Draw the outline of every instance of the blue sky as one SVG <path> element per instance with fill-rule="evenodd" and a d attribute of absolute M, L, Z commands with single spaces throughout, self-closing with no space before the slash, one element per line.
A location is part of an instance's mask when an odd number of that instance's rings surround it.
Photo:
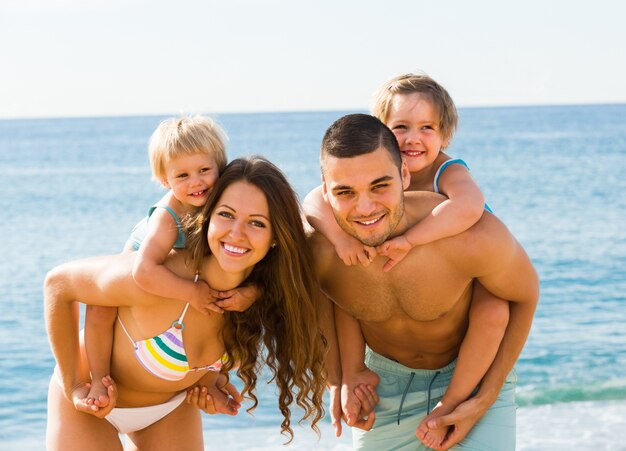
<path fill-rule="evenodd" d="M 606 103 L 626 102 L 626 2 L 602 0 L 591 2 L 556 0 L 528 0 L 520 3 L 490 0 L 424 2 L 419 0 L 220 0 L 174 1 L 150 0 L 0 0 L 0 118 L 114 115 L 368 109 L 371 93 L 390 76 L 421 69 L 446 86 L 459 106 Z"/>

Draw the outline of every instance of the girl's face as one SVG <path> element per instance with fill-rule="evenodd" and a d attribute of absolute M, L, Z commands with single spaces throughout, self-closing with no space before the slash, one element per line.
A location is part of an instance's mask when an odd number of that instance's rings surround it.
<path fill-rule="evenodd" d="M 257 187 L 244 181 L 238 181 L 226 188 L 217 203 L 210 217 L 210 222 L 207 235 L 208 243 L 212 253 L 216 258 L 221 268 L 227 272 L 235 273 L 248 271 L 265 256 L 270 248 L 273 235 L 268 204 L 265 194 Z"/>
<path fill-rule="evenodd" d="M 392 130 L 399 144 L 402 155 L 411 173 L 418 172 L 431 166 L 437 157 L 441 149 L 447 147 L 447 142 L 442 139 L 439 127 L 439 114 L 427 95 L 417 93 L 395 95 L 392 101 L 386 125 Z"/>
<path fill-rule="evenodd" d="M 167 188 L 172 190 L 174 197 L 184 205 L 190 207 L 200 207 L 206 204 L 209 195 L 219 176 L 219 171 L 217 163 L 213 157 L 204 153 L 199 153 L 191 155 L 182 155 L 169 161 L 166 168 L 166 177 L 162 181 L 163 185 Z"/>

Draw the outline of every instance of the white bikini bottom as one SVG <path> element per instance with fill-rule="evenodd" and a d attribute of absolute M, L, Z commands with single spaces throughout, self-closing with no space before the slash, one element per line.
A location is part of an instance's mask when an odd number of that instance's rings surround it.
<path fill-rule="evenodd" d="M 143 429 L 155 423 L 165 417 L 185 401 L 186 393 L 183 391 L 164 403 L 151 406 L 128 408 L 120 408 L 116 407 L 104 418 L 108 421 L 122 434 L 126 434 Z M 63 388 L 57 369 L 55 367 L 54 377 L 58 385 Z"/>

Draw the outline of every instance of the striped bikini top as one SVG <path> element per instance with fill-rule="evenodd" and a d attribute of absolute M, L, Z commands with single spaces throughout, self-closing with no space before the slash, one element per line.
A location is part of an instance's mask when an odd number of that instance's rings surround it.
<path fill-rule="evenodd" d="M 154 337 L 138 341 L 133 340 L 118 314 L 117 319 L 133 345 L 136 358 L 143 365 L 145 369 L 158 378 L 170 381 L 177 381 L 183 379 L 189 372 L 206 370 L 219 372 L 223 364 L 223 358 L 207 366 L 193 368 L 189 367 L 184 346 L 182 333 L 184 329 L 183 319 L 189 306 L 187 302 L 179 319 L 175 320 L 169 329 Z"/>

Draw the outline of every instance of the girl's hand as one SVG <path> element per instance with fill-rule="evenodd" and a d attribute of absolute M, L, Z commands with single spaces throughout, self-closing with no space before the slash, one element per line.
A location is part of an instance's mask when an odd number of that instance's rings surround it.
<path fill-rule="evenodd" d="M 366 246 L 355 238 L 346 234 L 341 234 L 345 236 L 337 237 L 334 243 L 336 253 L 346 266 L 351 266 L 360 264 L 365 267 L 369 265 L 372 262 L 376 255 L 376 250 L 374 247 Z"/>
<path fill-rule="evenodd" d="M 399 236 L 387 241 L 380 245 L 376 249 L 378 254 L 389 257 L 383 268 L 383 272 L 388 272 L 404 258 L 412 248 L 412 246 L 404 235 Z"/>
<path fill-rule="evenodd" d="M 248 286 L 240 287 L 227 291 L 217 292 L 217 298 L 215 305 L 224 310 L 231 311 L 242 312 L 246 310 L 261 296 L 258 287 L 255 285 L 250 285 Z"/>

